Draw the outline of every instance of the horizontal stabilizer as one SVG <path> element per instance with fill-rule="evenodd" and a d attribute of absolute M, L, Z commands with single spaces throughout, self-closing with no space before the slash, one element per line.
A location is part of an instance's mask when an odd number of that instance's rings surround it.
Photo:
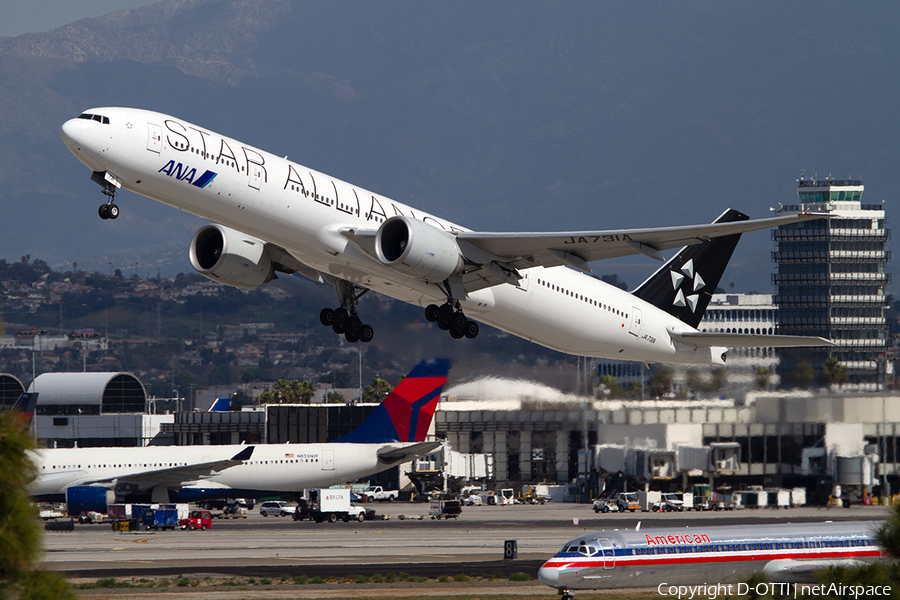
<path fill-rule="evenodd" d="M 400 463 L 409 461 L 429 454 L 440 448 L 443 442 L 424 442 L 404 447 L 387 446 L 378 451 L 378 458 L 381 462 L 390 463 Z"/>
<path fill-rule="evenodd" d="M 830 346 L 836 345 L 832 341 L 821 337 L 785 335 L 769 335 L 699 332 L 680 332 L 668 331 L 673 341 L 694 346 L 711 347 L 745 348 L 756 347 L 797 347 Z"/>

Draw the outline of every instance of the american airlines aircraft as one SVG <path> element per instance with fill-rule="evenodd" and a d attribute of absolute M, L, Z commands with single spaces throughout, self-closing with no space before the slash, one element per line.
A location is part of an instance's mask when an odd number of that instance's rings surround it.
<path fill-rule="evenodd" d="M 234 497 L 256 497 L 295 494 L 310 488 L 321 488 L 357 480 L 433 452 L 442 442 L 424 442 L 449 370 L 449 361 L 443 358 L 420 362 L 397 386 L 360 426 L 334 442 L 318 444 L 281 444 L 198 446 L 155 446 L 120 448 L 42 449 L 33 453 L 38 475 L 28 490 L 32 497 L 43 500 L 67 500 L 70 514 L 77 515 L 92 510 L 105 513 L 108 502 L 191 502 Z"/>
<path fill-rule="evenodd" d="M 796 524 L 719 526 L 705 526 L 699 523 L 694 527 L 679 529 L 669 528 L 626 531 L 599 531 L 580 535 L 565 543 L 562 549 L 540 568 L 538 575 L 541 582 L 560 591 L 563 600 L 572 600 L 574 591 L 668 585 L 728 584 L 742 581 L 760 571 L 772 581 L 791 583 L 813 581 L 815 571 L 830 566 L 850 566 L 875 560 L 883 554 L 873 538 L 874 531 L 885 523 L 871 522 L 831 522 Z M 735 586 L 725 593 L 721 591 L 709 597 L 740 596 Z M 697 596 L 707 597 L 707 592 L 698 592 Z"/>
<path fill-rule="evenodd" d="M 724 364 L 727 347 L 826 345 L 822 338 L 698 332 L 697 327 L 742 232 L 824 217 L 812 213 L 753 220 L 734 210 L 725 211 L 713 224 L 664 228 L 553 233 L 479 233 L 169 115 L 132 108 L 94 108 L 62 124 L 62 138 L 71 152 L 93 172 L 92 177 L 109 199 L 98 208 L 101 219 L 118 218 L 117 192 L 123 188 L 212 221 L 194 234 L 189 251 L 191 263 L 202 276 L 247 291 L 272 280 L 279 273 L 296 273 L 335 286 L 339 306 L 321 310 L 321 322 L 351 342 L 372 340 L 374 332 L 357 311 L 359 298 L 369 289 L 424 308 L 426 318 L 457 339 L 479 335 L 477 320 L 547 347 L 575 355 L 667 363 Z M 685 247 L 631 294 L 587 275 L 591 261 L 640 253 L 663 261 L 660 251 Z"/>

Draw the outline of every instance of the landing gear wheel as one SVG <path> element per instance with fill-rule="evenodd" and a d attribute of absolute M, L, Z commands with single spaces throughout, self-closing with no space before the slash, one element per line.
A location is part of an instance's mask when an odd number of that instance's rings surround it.
<path fill-rule="evenodd" d="M 345 338 L 349 343 L 354 344 L 358 342 L 359 338 L 355 335 L 353 334 L 349 331 L 348 330 L 345 334 Z"/>
<path fill-rule="evenodd" d="M 363 325 L 360 329 L 358 335 L 360 340 L 364 343 L 368 343 L 373 339 L 374 335 L 374 331 L 372 327 L 368 325 Z"/>
<path fill-rule="evenodd" d="M 347 320 L 346 327 L 347 332 L 353 334 L 354 336 L 358 336 L 359 331 L 363 325 L 361 321 L 358 316 L 354 315 Z"/>
<path fill-rule="evenodd" d="M 451 328 L 463 331 L 466 324 L 468 320 L 463 313 L 460 311 L 453 314 L 451 324 Z"/>
<path fill-rule="evenodd" d="M 446 330 L 450 329 L 450 328 L 449 324 L 448 324 L 442 320 L 438 320 L 437 323 L 438 327 L 442 330 Z"/>
<path fill-rule="evenodd" d="M 109 204 L 103 204 L 99 206 L 98 212 L 101 219 L 106 220 L 110 218 L 109 213 Z"/>
<path fill-rule="evenodd" d="M 449 303 L 445 303 L 438 308 L 437 315 L 438 321 L 445 323 L 449 326 L 452 322 L 453 314 L 453 307 Z"/>
<path fill-rule="evenodd" d="M 330 308 L 326 308 L 321 311 L 320 316 L 320 322 L 325 326 L 330 326 L 333 324 L 334 314 L 334 310 Z"/>
<path fill-rule="evenodd" d="M 337 322 L 333 322 L 335 323 L 332 323 L 332 328 L 334 332 L 340 335 L 343 335 L 346 331 L 345 327 L 341 325 L 340 326 Z"/>
<path fill-rule="evenodd" d="M 465 337 L 469 339 L 473 339 L 478 336 L 479 330 L 479 326 L 476 321 L 469 320 L 464 327 L 463 330 Z"/>
<path fill-rule="evenodd" d="M 460 330 L 454 327 L 453 327 L 451 328 L 450 329 L 450 334 L 453 339 L 460 339 L 464 337 L 464 333 Z"/>
<path fill-rule="evenodd" d="M 109 205 L 108 206 L 108 215 L 110 219 L 116 219 L 119 215 L 119 209 L 117 205 L 115 204 L 111 204 Z"/>
<path fill-rule="evenodd" d="M 338 325 L 346 330 L 347 324 L 350 318 L 350 314 L 344 307 L 340 307 L 335 309 L 333 313 L 333 324 Z"/>
<path fill-rule="evenodd" d="M 425 316 L 427 321 L 432 322 L 436 322 L 438 319 L 438 315 L 439 307 L 434 304 L 429 304 L 425 309 Z"/>

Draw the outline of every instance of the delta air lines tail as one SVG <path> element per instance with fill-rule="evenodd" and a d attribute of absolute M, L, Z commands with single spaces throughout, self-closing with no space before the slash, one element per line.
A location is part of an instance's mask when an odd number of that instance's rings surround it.
<path fill-rule="evenodd" d="M 444 359 L 421 361 L 360 426 L 342 438 L 329 443 L 196 446 L 153 446 L 109 449 L 105 448 L 44 449 L 33 452 L 39 475 L 28 490 L 34 498 L 67 501 L 71 515 L 92 510 L 103 512 L 109 502 L 191 502 L 234 497 L 293 496 L 305 489 L 323 488 L 360 479 L 433 452 L 442 443 L 425 441 L 440 394 L 446 381 L 450 363 Z"/>

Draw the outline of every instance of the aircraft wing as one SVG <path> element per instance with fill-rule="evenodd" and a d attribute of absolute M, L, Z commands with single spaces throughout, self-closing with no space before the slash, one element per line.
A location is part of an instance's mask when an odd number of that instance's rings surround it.
<path fill-rule="evenodd" d="M 517 270 L 537 266 L 552 267 L 566 265 L 591 273 L 588 262 L 631 255 L 642 254 L 663 261 L 661 251 L 697 244 L 709 239 L 810 220 L 829 218 L 830 214 L 806 212 L 797 214 L 760 219 L 685 226 L 655 228 L 545 233 L 530 232 L 508 233 L 464 231 L 456 234 L 457 243 L 466 260 L 467 268 L 462 277 L 462 282 L 467 292 L 504 283 L 517 285 L 521 277 Z M 340 233 L 355 243 L 374 258 L 376 231 L 348 227 L 340 229 Z"/>
<path fill-rule="evenodd" d="M 94 485 L 112 487 L 130 493 L 150 490 L 157 486 L 164 486 L 172 488 L 178 488 L 185 482 L 206 478 L 212 474 L 242 463 L 250 458 L 255 447 L 249 445 L 231 458 L 175 467 L 155 469 L 108 478 L 82 481 L 78 485 Z"/>
<path fill-rule="evenodd" d="M 776 335 L 739 334 L 729 333 L 695 332 L 680 332 L 668 331 L 669 335 L 674 341 L 692 346 L 741 348 L 746 347 L 799 347 L 822 346 L 835 346 L 834 342 L 825 338 L 812 336 Z"/>
<path fill-rule="evenodd" d="M 443 442 L 423 442 L 415 444 L 402 446 L 385 446 L 376 453 L 380 462 L 400 464 L 430 454 L 442 446 Z"/>
<path fill-rule="evenodd" d="M 563 232 L 557 233 L 507 233 L 461 232 L 456 239 L 467 242 L 482 251 L 506 261 L 516 268 L 523 268 L 539 264 L 546 267 L 568 265 L 587 271 L 587 262 L 638 254 L 643 254 L 662 261 L 661 251 L 700 243 L 708 239 L 774 227 L 787 224 L 828 217 L 827 213 L 800 213 L 800 214 L 752 220 L 671 227 L 622 230 Z"/>

